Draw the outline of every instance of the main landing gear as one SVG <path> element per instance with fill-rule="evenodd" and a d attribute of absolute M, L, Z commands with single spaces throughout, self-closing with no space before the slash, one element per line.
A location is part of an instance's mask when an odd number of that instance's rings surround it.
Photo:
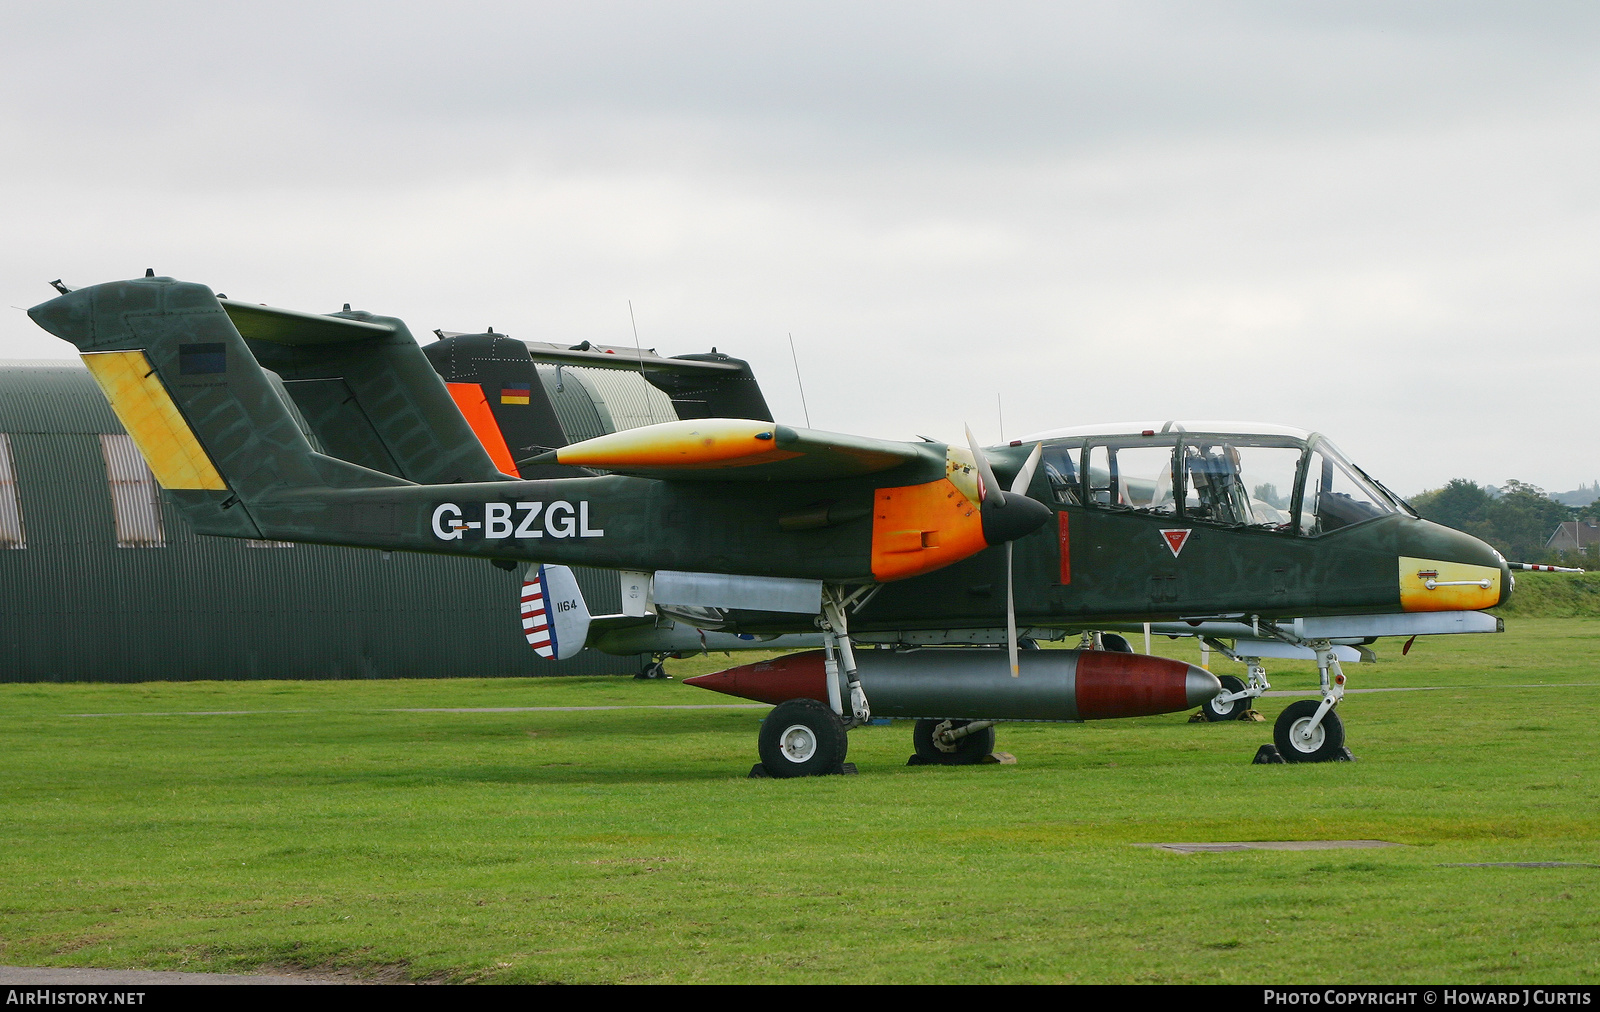
<path fill-rule="evenodd" d="M 758 739 L 762 770 L 770 777 L 818 776 L 843 773 L 848 746 L 847 728 L 843 720 L 823 703 L 808 699 L 795 699 L 782 702 L 772 710 L 763 722 Z"/>
<path fill-rule="evenodd" d="M 857 673 L 856 660 L 848 632 L 847 610 L 871 589 L 863 588 L 848 594 L 840 587 L 824 586 L 819 627 L 822 632 L 827 703 L 799 697 L 778 704 L 763 721 L 757 744 L 761 762 L 750 772 L 752 777 L 786 778 L 851 773 L 855 768 L 846 761 L 849 731 L 871 721 L 871 708 Z M 993 758 L 996 720 L 923 720 L 917 721 L 913 735 L 915 751 L 911 764 L 963 765 L 1006 760 L 1010 757 Z"/>
<path fill-rule="evenodd" d="M 913 737 L 915 752 L 909 765 L 966 765 L 982 763 L 994 750 L 996 720 L 965 721 L 953 720 L 919 719 L 914 726 Z"/>
<path fill-rule="evenodd" d="M 830 775 L 853 771 L 845 762 L 848 745 L 848 731 L 871 721 L 870 707 L 858 677 L 853 649 L 848 634 L 846 609 L 874 589 L 866 586 L 848 593 L 842 588 L 825 584 L 822 596 L 822 613 L 817 620 L 823 639 L 827 704 L 807 699 L 793 699 L 780 704 L 764 719 L 757 744 L 761 762 L 751 775 L 778 778 Z"/>
<path fill-rule="evenodd" d="M 652 654 L 652 660 L 633 676 L 637 680 L 670 680 L 671 676 L 665 672 L 665 661 L 679 655 L 666 653 Z"/>

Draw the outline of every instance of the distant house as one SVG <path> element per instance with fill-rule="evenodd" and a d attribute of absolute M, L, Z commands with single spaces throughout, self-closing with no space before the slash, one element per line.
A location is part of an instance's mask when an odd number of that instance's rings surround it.
<path fill-rule="evenodd" d="M 1560 523 L 1545 545 L 1547 550 L 1567 551 L 1580 550 L 1593 555 L 1593 550 L 1588 546 L 1600 544 L 1600 521 L 1593 519 L 1587 519 Z"/>

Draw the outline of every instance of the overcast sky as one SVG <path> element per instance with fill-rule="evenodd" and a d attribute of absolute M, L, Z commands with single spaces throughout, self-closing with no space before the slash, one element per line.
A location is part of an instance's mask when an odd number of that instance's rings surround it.
<path fill-rule="evenodd" d="M 964 420 L 987 442 L 1007 438 L 1065 425 L 1143 418 L 1248 418 L 1323 430 L 1372 473 L 1405 494 L 1460 476 L 1497 484 L 1514 477 L 1559 492 L 1600 477 L 1594 409 L 1600 378 L 1600 7 L 1592 3 L 842 3 L 272 4 L 10 2 L 0 42 L 0 296 L 13 308 L 45 301 L 52 277 L 79 285 L 141 275 L 146 266 L 251 301 L 326 313 L 345 304 L 406 319 L 414 331 L 495 329 L 529 340 L 631 344 L 630 298 L 643 344 L 670 355 L 716 347 L 751 360 L 780 421 L 804 422 L 786 335 L 793 332 L 814 427 L 890 437 L 959 439 Z M 9 307 L 0 316 L 0 357 L 64 357 L 68 350 Z"/>

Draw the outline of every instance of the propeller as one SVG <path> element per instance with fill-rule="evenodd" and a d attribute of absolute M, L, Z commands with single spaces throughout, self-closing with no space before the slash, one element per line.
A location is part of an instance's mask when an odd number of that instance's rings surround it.
<path fill-rule="evenodd" d="M 979 446 L 969 426 L 964 430 L 979 473 L 980 483 L 980 502 L 992 499 L 996 507 L 1003 507 L 1005 503 L 1005 494 L 1001 490 L 991 466 Z"/>
<path fill-rule="evenodd" d="M 1014 678 L 1019 676 L 1018 642 L 1014 603 L 1013 561 L 1014 541 L 1006 541 L 1007 583 L 1007 622 L 1008 648 L 1011 674 Z M 1042 454 L 1042 443 L 1036 444 L 1013 480 L 1010 491 L 1014 495 L 1025 496 Z M 983 466 L 987 470 L 986 460 Z"/>
<path fill-rule="evenodd" d="M 980 479 L 980 498 L 998 508 L 1005 507 L 1007 492 L 1002 490 L 990 464 L 979 446 L 969 426 L 965 431 Z M 1008 652 L 1012 677 L 1019 677 L 1018 641 L 1015 615 L 1013 569 L 1013 541 L 1007 540 L 1006 545 L 1007 593 L 1006 607 Z M 1035 445 L 1014 478 L 1009 491 L 1010 495 L 1025 497 L 1042 454 L 1042 443 Z"/>

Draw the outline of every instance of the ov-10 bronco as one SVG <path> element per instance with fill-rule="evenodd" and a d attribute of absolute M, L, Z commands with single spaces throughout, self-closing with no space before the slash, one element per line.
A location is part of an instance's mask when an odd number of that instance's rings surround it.
<path fill-rule="evenodd" d="M 1510 593 L 1508 565 L 1485 543 L 1421 519 L 1316 434 L 1263 426 L 1204 424 L 1062 430 L 999 447 L 874 439 L 780 425 L 768 418 L 690 418 L 640 426 L 498 462 L 403 322 L 356 311 L 317 315 L 221 300 L 206 286 L 150 276 L 70 291 L 29 311 L 39 325 L 76 346 L 172 502 L 201 534 L 483 557 L 501 565 L 536 564 L 537 607 L 566 654 L 588 639 L 587 609 L 560 567 L 580 565 L 621 570 L 637 615 L 667 614 L 701 628 L 760 634 L 821 631 L 824 649 L 691 680 L 706 687 L 779 704 L 760 731 L 761 766 L 773 777 L 839 772 L 850 730 L 877 715 L 917 719 L 916 748 L 923 761 L 966 762 L 992 750 L 996 721 L 1092 719 L 1168 712 L 1200 705 L 1225 717 L 1266 688 L 1259 658 L 1298 653 L 1318 659 L 1323 699 L 1290 705 L 1274 731 L 1287 760 L 1328 760 L 1343 751 L 1341 658 L 1376 636 L 1496 630 L 1498 620 L 1480 613 Z M 1115 650 L 1025 650 L 1040 639 L 1149 624 L 1201 634 L 1250 663 L 1251 680 L 1228 687 L 1198 666 Z"/>

